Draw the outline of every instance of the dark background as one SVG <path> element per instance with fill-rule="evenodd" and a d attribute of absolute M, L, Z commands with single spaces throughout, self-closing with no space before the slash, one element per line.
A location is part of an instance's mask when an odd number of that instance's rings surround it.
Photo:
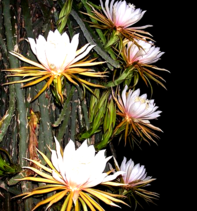
<path fill-rule="evenodd" d="M 158 145 L 151 143 L 150 147 L 146 142 L 141 144 L 141 151 L 136 145 L 133 151 L 129 146 L 124 147 L 124 140 L 120 144 L 114 143 L 117 150 L 119 164 L 120 164 L 124 155 L 128 159 L 132 158 L 134 162 L 145 166 L 147 171 L 147 175 L 156 178 L 147 189 L 160 194 L 160 199 L 154 202 L 158 205 L 142 203 L 143 209 L 138 206 L 136 211 L 145 210 L 157 211 L 166 210 L 178 210 L 186 206 L 186 197 L 189 195 L 185 188 L 186 179 L 184 175 L 186 166 L 185 157 L 186 150 L 180 149 L 181 146 L 186 146 L 188 142 L 184 143 L 185 139 L 185 125 L 188 121 L 183 121 L 185 110 L 184 97 L 185 99 L 184 90 L 187 88 L 183 81 L 188 79 L 184 77 L 184 54 L 183 49 L 184 43 L 184 31 L 182 27 L 183 22 L 182 22 L 186 14 L 180 17 L 180 10 L 184 10 L 183 5 L 177 4 L 170 4 L 170 1 L 162 1 L 154 0 L 150 1 L 140 0 L 126 0 L 137 7 L 147 11 L 141 20 L 133 26 L 141 26 L 150 24 L 154 26 L 146 29 L 144 29 L 153 35 L 156 47 L 160 47 L 160 50 L 165 53 L 155 65 L 168 70 L 172 73 L 162 72 L 154 69 L 154 72 L 161 75 L 166 81 L 165 85 L 168 89 L 166 90 L 152 81 L 153 89 L 153 98 L 156 104 L 162 112 L 160 117 L 156 120 L 151 121 L 152 124 L 162 129 L 164 133 L 158 132 L 156 134 L 160 136 L 160 140 L 157 140 Z M 139 83 L 138 88 L 142 90 L 140 94 L 147 93 L 149 99 L 150 95 L 150 88 L 145 87 L 143 83 Z M 122 209 L 116 208 L 112 210 L 134 210 L 123 205 L 121 205 Z M 189 207 L 190 202 L 188 202 Z"/>

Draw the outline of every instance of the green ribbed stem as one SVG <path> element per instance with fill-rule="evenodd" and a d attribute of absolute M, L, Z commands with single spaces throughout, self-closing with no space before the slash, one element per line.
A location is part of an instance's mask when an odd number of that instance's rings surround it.
<path fill-rule="evenodd" d="M 71 112 L 71 138 L 74 142 L 75 140 L 76 131 L 77 125 L 76 126 L 77 119 L 77 112 L 78 98 L 78 94 L 77 89 L 75 89 L 74 94 L 72 99 L 71 108 L 72 109 Z"/>
<path fill-rule="evenodd" d="M 27 166 L 27 161 L 23 158 L 28 156 L 28 134 L 26 110 L 25 98 L 24 94 L 24 90 L 21 89 L 21 85 L 19 84 L 15 84 L 16 93 L 17 107 L 17 120 L 19 127 L 19 157 L 19 161 L 21 166 Z M 15 32 L 12 31 L 12 27 L 10 9 L 10 0 L 2 1 L 3 5 L 4 23 L 5 29 L 5 33 L 7 42 L 7 46 L 8 52 L 13 50 L 16 43 L 16 41 L 14 37 Z M 32 189 L 31 187 L 31 183 L 27 182 L 22 182 L 21 184 L 22 192 L 28 192 Z M 10 67 L 13 68 L 18 67 L 18 61 L 15 57 L 11 56 L 12 57 L 7 56 L 10 62 Z M 25 201 L 25 210 L 27 211 L 32 208 L 32 199 L 30 198 Z M 15 76 L 14 80 L 20 80 L 20 78 Z"/>
<path fill-rule="evenodd" d="M 82 110 L 82 117 L 83 117 L 85 122 L 86 130 L 88 130 L 90 125 L 88 115 L 87 102 L 85 98 L 84 100 L 84 97 L 81 87 L 77 87 L 77 88 L 79 95 L 80 102 Z"/>
<path fill-rule="evenodd" d="M 50 100 L 45 97 L 45 91 L 44 93 L 40 95 L 38 99 L 40 110 L 41 117 L 40 120 L 40 125 L 42 125 L 42 129 L 44 132 L 43 137 L 44 135 L 44 147 L 49 146 L 51 148 L 53 148 L 54 139 L 53 138 L 51 123 L 49 113 Z M 42 82 L 37 85 L 38 89 L 38 90 L 42 89 L 42 88 L 46 82 Z M 46 152 L 46 156 L 50 158 L 51 157 L 51 153 L 47 148 Z"/>

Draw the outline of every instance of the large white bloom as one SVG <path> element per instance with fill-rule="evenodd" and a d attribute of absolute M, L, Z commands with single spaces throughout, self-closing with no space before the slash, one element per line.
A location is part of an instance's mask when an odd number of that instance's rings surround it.
<path fill-rule="evenodd" d="M 135 9 L 135 6 L 132 4 L 127 4 L 125 0 L 123 1 L 117 1 L 114 3 L 115 0 L 112 0 L 109 6 L 109 0 L 106 0 L 105 3 L 105 7 L 103 4 L 102 0 L 100 0 L 101 6 L 103 11 L 107 18 L 113 22 L 117 29 L 118 28 L 126 28 L 131 26 L 140 20 L 143 16 L 146 11 L 142 11 L 141 9 Z M 148 27 L 152 25 L 145 25 L 147 26 L 137 27 L 132 27 L 132 29 L 143 29 Z"/>
<path fill-rule="evenodd" d="M 81 146 L 75 151 L 75 146 L 73 141 L 71 139 L 64 149 L 63 156 L 61 155 L 59 142 L 55 138 L 56 146 L 56 151 L 52 150 L 52 155 L 51 159 L 53 164 L 62 177 L 61 179 L 58 174 L 53 170 L 53 177 L 58 181 L 67 186 L 73 194 L 74 203 L 77 199 L 80 191 L 88 188 L 93 187 L 99 184 L 108 182 L 114 180 L 118 176 L 125 172 L 120 171 L 116 172 L 112 175 L 108 175 L 107 173 L 103 173 L 107 162 L 112 156 L 106 158 L 104 154 L 105 154 L 105 150 L 100 150 L 95 156 L 95 149 L 93 145 L 89 146 L 88 147 L 86 139 Z"/>
<path fill-rule="evenodd" d="M 135 38 L 135 42 L 131 41 L 127 43 L 126 52 L 126 59 L 128 64 L 133 64 L 131 63 L 137 62 L 140 64 L 151 64 L 157 62 L 164 53 L 165 52 L 161 52 L 159 47 L 155 47 L 151 41 L 137 40 Z M 139 45 L 139 46 L 136 45 L 136 43 Z M 140 49 L 139 47 L 140 45 L 141 47 Z"/>
<path fill-rule="evenodd" d="M 28 38 L 29 41 L 33 52 L 37 57 L 40 62 L 48 71 L 52 71 L 54 73 L 59 74 L 65 71 L 65 69 L 69 67 L 86 56 L 94 46 L 95 45 L 90 45 L 89 43 L 82 47 L 81 49 L 77 50 L 79 42 L 79 34 L 74 35 L 71 41 L 70 40 L 66 32 L 65 32 L 61 35 L 57 29 L 53 32 L 54 31 L 49 31 L 49 33 L 47 37 L 47 41 L 42 35 L 39 35 L 36 41 L 32 38 Z"/>
<path fill-rule="evenodd" d="M 139 120 L 145 123 L 149 123 L 150 118 L 151 119 L 154 119 L 160 116 L 161 111 L 156 111 L 158 107 L 159 106 L 155 106 L 154 100 L 148 100 L 147 98 L 147 94 L 144 94 L 140 96 L 140 89 L 134 90 L 136 91 L 130 90 L 127 93 L 128 86 L 126 85 L 122 93 L 122 100 L 119 96 L 119 100 L 118 100 L 122 108 L 122 110 L 125 114 L 127 119 L 131 118 L 135 121 L 138 122 Z"/>
<path fill-rule="evenodd" d="M 37 161 L 29 159 L 28 160 L 37 165 L 39 169 L 32 167 L 24 167 L 35 172 L 40 177 L 25 177 L 19 180 L 28 180 L 36 182 L 46 183 L 46 185 L 36 188 L 30 192 L 24 193 L 15 197 L 23 196 L 23 198 L 29 197 L 34 195 L 50 193 L 53 192 L 51 196 L 38 203 L 32 210 L 33 211 L 40 206 L 48 203 L 46 210 L 54 204 L 64 198 L 64 201 L 60 210 L 72 211 L 74 202 L 74 210 L 78 211 L 82 210 L 87 211 L 88 207 L 92 210 L 104 210 L 94 198 L 99 199 L 109 205 L 120 207 L 115 203 L 119 202 L 128 205 L 123 201 L 116 197 L 124 197 L 124 196 L 92 188 L 100 184 L 111 186 L 125 186 L 121 183 L 111 181 L 120 175 L 124 174 L 126 172 L 118 171 L 112 174 L 112 171 L 105 173 L 104 172 L 106 164 L 111 157 L 105 157 L 105 150 L 101 150 L 96 154 L 94 146 L 88 146 L 86 139 L 83 143 L 76 151 L 74 143 L 71 139 L 63 151 L 60 146 L 59 142 L 55 138 L 56 146 L 56 150 L 52 150 L 51 161 L 39 150 L 38 151 L 49 167 L 43 165 Z"/>
<path fill-rule="evenodd" d="M 44 80 L 47 80 L 46 84 L 43 87 L 34 98 L 33 101 L 48 88 L 53 84 L 53 92 L 56 98 L 63 104 L 64 99 L 62 90 L 63 80 L 64 78 L 77 86 L 79 82 L 83 87 L 91 89 L 87 86 L 102 87 L 104 86 L 94 84 L 90 82 L 80 78 L 79 75 L 91 77 L 104 77 L 105 72 L 96 72 L 92 69 L 88 67 L 104 63 L 102 62 L 92 62 L 96 59 L 85 60 L 87 55 L 91 50 L 95 46 L 88 43 L 78 50 L 77 50 L 79 42 L 79 34 L 74 35 L 71 42 L 66 32 L 61 35 L 58 30 L 53 31 L 49 31 L 49 33 L 46 40 L 42 35 L 39 35 L 36 41 L 32 38 L 28 38 L 31 48 L 33 52 L 36 56 L 40 63 L 31 60 L 16 52 L 10 52 L 10 53 L 26 63 L 33 65 L 31 68 L 29 66 L 25 67 L 3 70 L 15 73 L 7 76 L 20 76 L 24 78 L 22 80 L 5 83 L 6 84 L 21 83 L 28 82 L 23 87 L 31 86 L 39 83 Z"/>
<path fill-rule="evenodd" d="M 143 165 L 141 166 L 138 164 L 134 165 L 134 163 L 131 158 L 128 162 L 125 156 L 121 164 L 120 169 L 122 171 L 126 172 L 122 177 L 124 181 L 125 184 L 129 184 L 133 183 L 133 187 L 134 186 L 139 182 L 146 181 L 151 179 L 151 177 L 147 177 L 146 175 L 147 175 L 145 167 Z"/>

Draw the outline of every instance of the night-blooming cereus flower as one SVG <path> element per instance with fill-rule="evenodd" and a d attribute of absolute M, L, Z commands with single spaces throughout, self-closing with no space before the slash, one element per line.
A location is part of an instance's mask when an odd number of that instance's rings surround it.
<path fill-rule="evenodd" d="M 155 119 L 160 116 L 161 111 L 157 111 L 158 106 L 155 106 L 154 100 L 148 100 L 147 98 L 147 94 L 144 94 L 140 96 L 140 89 L 134 90 L 136 91 L 130 90 L 127 92 L 128 87 L 126 85 L 123 91 L 121 97 L 119 94 L 117 98 L 114 95 L 114 100 L 115 100 L 119 109 L 119 112 L 117 112 L 117 115 L 121 116 L 122 120 L 120 124 L 115 128 L 114 134 L 116 135 L 120 133 L 124 130 L 125 130 L 125 143 L 126 145 L 127 138 L 132 140 L 134 142 L 139 142 L 137 138 L 135 137 L 141 138 L 149 143 L 148 139 L 156 143 L 151 136 L 158 138 L 158 137 L 152 130 L 162 131 L 161 130 L 161 129 L 152 125 L 149 120 Z"/>
<path fill-rule="evenodd" d="M 38 162 L 33 160 L 29 160 L 39 166 L 44 171 L 39 171 L 38 169 L 31 167 L 23 167 L 33 171 L 42 177 L 27 177 L 19 180 L 28 180 L 36 182 L 43 182 L 48 184 L 41 187 L 35 188 L 32 192 L 24 193 L 18 196 L 24 196 L 24 198 L 34 195 L 48 193 L 54 191 L 58 191 L 48 198 L 40 202 L 34 207 L 32 211 L 41 205 L 49 203 L 46 209 L 50 207 L 59 200 L 64 199 L 64 201 L 61 210 L 65 210 L 70 211 L 74 205 L 76 211 L 80 211 L 80 203 L 82 204 L 83 210 L 87 210 L 87 206 L 92 210 L 98 209 L 100 211 L 104 209 L 92 198 L 95 197 L 108 204 L 112 206 L 118 206 L 114 202 L 126 203 L 114 197 L 122 197 L 121 195 L 109 193 L 98 189 L 92 188 L 100 184 L 112 186 L 119 186 L 124 185 L 120 183 L 112 182 L 118 176 L 125 173 L 121 171 L 118 171 L 110 175 L 109 176 L 110 172 L 105 173 L 103 172 L 105 168 L 106 164 L 111 157 L 106 158 L 104 154 L 106 150 L 101 150 L 95 156 L 95 149 L 93 145 L 89 146 L 88 147 L 86 139 L 76 151 L 74 142 L 70 140 L 63 151 L 60 146 L 59 142 L 55 138 L 56 146 L 56 151 L 52 150 L 51 162 L 42 152 L 38 151 L 47 163 L 49 167 L 44 166 Z"/>
<path fill-rule="evenodd" d="M 160 79 L 164 81 L 164 79 L 147 68 L 151 68 L 164 71 L 168 71 L 166 69 L 160 68 L 152 64 L 157 62 L 164 53 L 165 52 L 161 52 L 159 47 L 154 47 L 153 42 L 144 40 L 139 40 L 135 39 L 135 41 L 130 41 L 126 39 L 125 39 L 123 43 L 122 55 L 127 67 L 130 66 L 135 66 L 136 69 L 139 74 L 145 82 L 147 85 L 147 78 L 155 81 L 161 85 L 165 88 L 165 86 L 157 79 Z"/>
<path fill-rule="evenodd" d="M 133 25 L 139 21 L 143 16 L 146 11 L 142 11 L 142 10 L 138 8 L 136 9 L 134 5 L 129 3 L 128 5 L 125 0 L 123 1 L 117 1 L 111 0 L 113 1 L 106 0 L 104 4 L 103 4 L 102 0 L 100 0 L 102 10 L 104 14 L 100 13 L 93 8 L 93 15 L 87 14 L 91 17 L 102 23 L 97 24 L 93 23 L 93 26 L 103 29 L 111 29 L 111 30 L 115 29 L 116 31 L 124 36 L 129 39 L 137 38 L 140 39 L 144 37 L 143 33 L 144 34 L 150 35 L 149 33 L 142 30 L 148 27 L 150 27 L 153 25 L 147 25 L 139 27 L 134 27 Z"/>
<path fill-rule="evenodd" d="M 148 202 L 153 202 L 152 199 L 157 199 L 154 197 L 158 197 L 159 196 L 157 193 L 149 191 L 144 189 L 144 187 L 148 186 L 150 183 L 151 182 L 155 180 L 156 179 L 149 176 L 147 176 L 146 170 L 144 166 L 139 164 L 134 165 L 134 163 L 131 158 L 128 162 L 125 156 L 121 164 L 120 169 L 119 167 L 117 168 L 121 171 L 124 171 L 125 173 L 126 174 L 122 175 L 122 183 L 123 181 L 126 185 L 122 188 L 126 189 L 124 190 L 124 194 L 128 196 L 134 194 L 139 196 L 143 198 Z M 117 163 L 116 161 L 116 165 L 118 166 Z"/>
<path fill-rule="evenodd" d="M 57 94 L 61 102 L 63 102 L 62 88 L 63 80 L 64 78 L 72 83 L 76 85 L 80 84 L 89 89 L 91 89 L 87 86 L 102 87 L 101 85 L 94 84 L 87 81 L 81 78 L 77 77 L 77 75 L 87 76 L 94 77 L 103 77 L 104 72 L 95 72 L 91 69 L 86 67 L 102 64 L 104 62 L 93 62 L 95 59 L 88 60 L 84 59 L 89 53 L 93 48 L 95 46 L 88 43 L 78 50 L 77 50 L 79 42 L 79 34 L 74 35 L 71 42 L 66 32 L 61 35 L 58 30 L 53 31 L 49 31 L 46 41 L 42 35 L 39 35 L 35 42 L 35 40 L 31 38 L 28 38 L 31 48 L 33 52 L 36 56 L 40 63 L 35 62 L 31 60 L 16 52 L 9 52 L 18 58 L 23 61 L 34 66 L 31 67 L 24 67 L 5 70 L 14 73 L 7 76 L 16 76 L 27 77 L 24 79 L 7 83 L 5 84 L 21 83 L 31 81 L 22 87 L 32 86 L 44 80 L 48 80 L 44 86 L 34 98 L 35 99 L 52 84 L 54 85 Z"/>

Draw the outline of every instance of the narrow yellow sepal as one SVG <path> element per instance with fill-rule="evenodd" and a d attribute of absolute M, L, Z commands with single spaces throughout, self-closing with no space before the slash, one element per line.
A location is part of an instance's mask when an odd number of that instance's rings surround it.
<path fill-rule="evenodd" d="M 100 211 L 104 211 L 104 209 L 93 199 L 89 196 L 87 194 L 83 193 L 85 195 L 83 195 L 93 206 L 94 204 L 94 207 L 98 209 Z"/>
<path fill-rule="evenodd" d="M 46 79 L 52 75 L 49 74 L 47 75 L 46 75 L 32 82 L 30 82 L 24 85 L 23 87 L 26 87 L 34 85 L 41 82 L 42 81 Z"/>
<path fill-rule="evenodd" d="M 33 211 L 40 206 L 47 203 L 51 201 L 63 193 L 61 192 L 56 194 L 55 194 L 52 196 L 38 203 L 32 210 Z M 63 192 L 65 192 L 64 190 Z"/>
<path fill-rule="evenodd" d="M 59 182 L 55 180 L 45 179 L 37 177 L 23 177 L 25 178 L 17 179 L 15 180 L 21 181 L 25 181 L 26 180 L 38 182 L 48 183 L 52 183 L 59 184 Z"/>
<path fill-rule="evenodd" d="M 58 190 L 60 190 L 65 189 L 65 185 L 64 187 L 59 186 L 61 187 L 58 187 L 50 188 L 38 190 L 34 190 L 27 195 L 28 196 L 23 197 L 23 199 L 24 199 L 33 195 L 42 194 L 43 194 L 51 192 Z"/>
<path fill-rule="evenodd" d="M 37 166 L 50 173 L 52 173 L 52 170 L 49 168 L 41 164 L 40 162 L 26 158 L 26 160 L 27 160 L 37 165 Z"/>
<path fill-rule="evenodd" d="M 79 193 L 81 197 L 91 210 L 92 211 L 96 211 L 93 206 L 85 196 L 83 195 L 85 195 L 82 191 Z"/>
<path fill-rule="evenodd" d="M 62 199 L 66 194 L 67 194 L 68 190 L 60 192 L 59 193 L 55 195 L 57 196 L 53 198 L 50 202 L 46 208 L 46 210 L 50 207 L 55 203 Z"/>
<path fill-rule="evenodd" d="M 70 196 L 67 207 L 67 211 L 70 211 L 72 208 L 73 194 L 75 193 L 71 192 L 70 191 Z"/>
<path fill-rule="evenodd" d="M 33 167 L 25 167 L 27 166 L 23 167 L 24 168 L 29 169 L 33 171 L 37 174 L 45 178 L 52 180 L 54 180 L 54 178 L 50 175 L 40 171 L 40 170 L 37 169 Z"/>

